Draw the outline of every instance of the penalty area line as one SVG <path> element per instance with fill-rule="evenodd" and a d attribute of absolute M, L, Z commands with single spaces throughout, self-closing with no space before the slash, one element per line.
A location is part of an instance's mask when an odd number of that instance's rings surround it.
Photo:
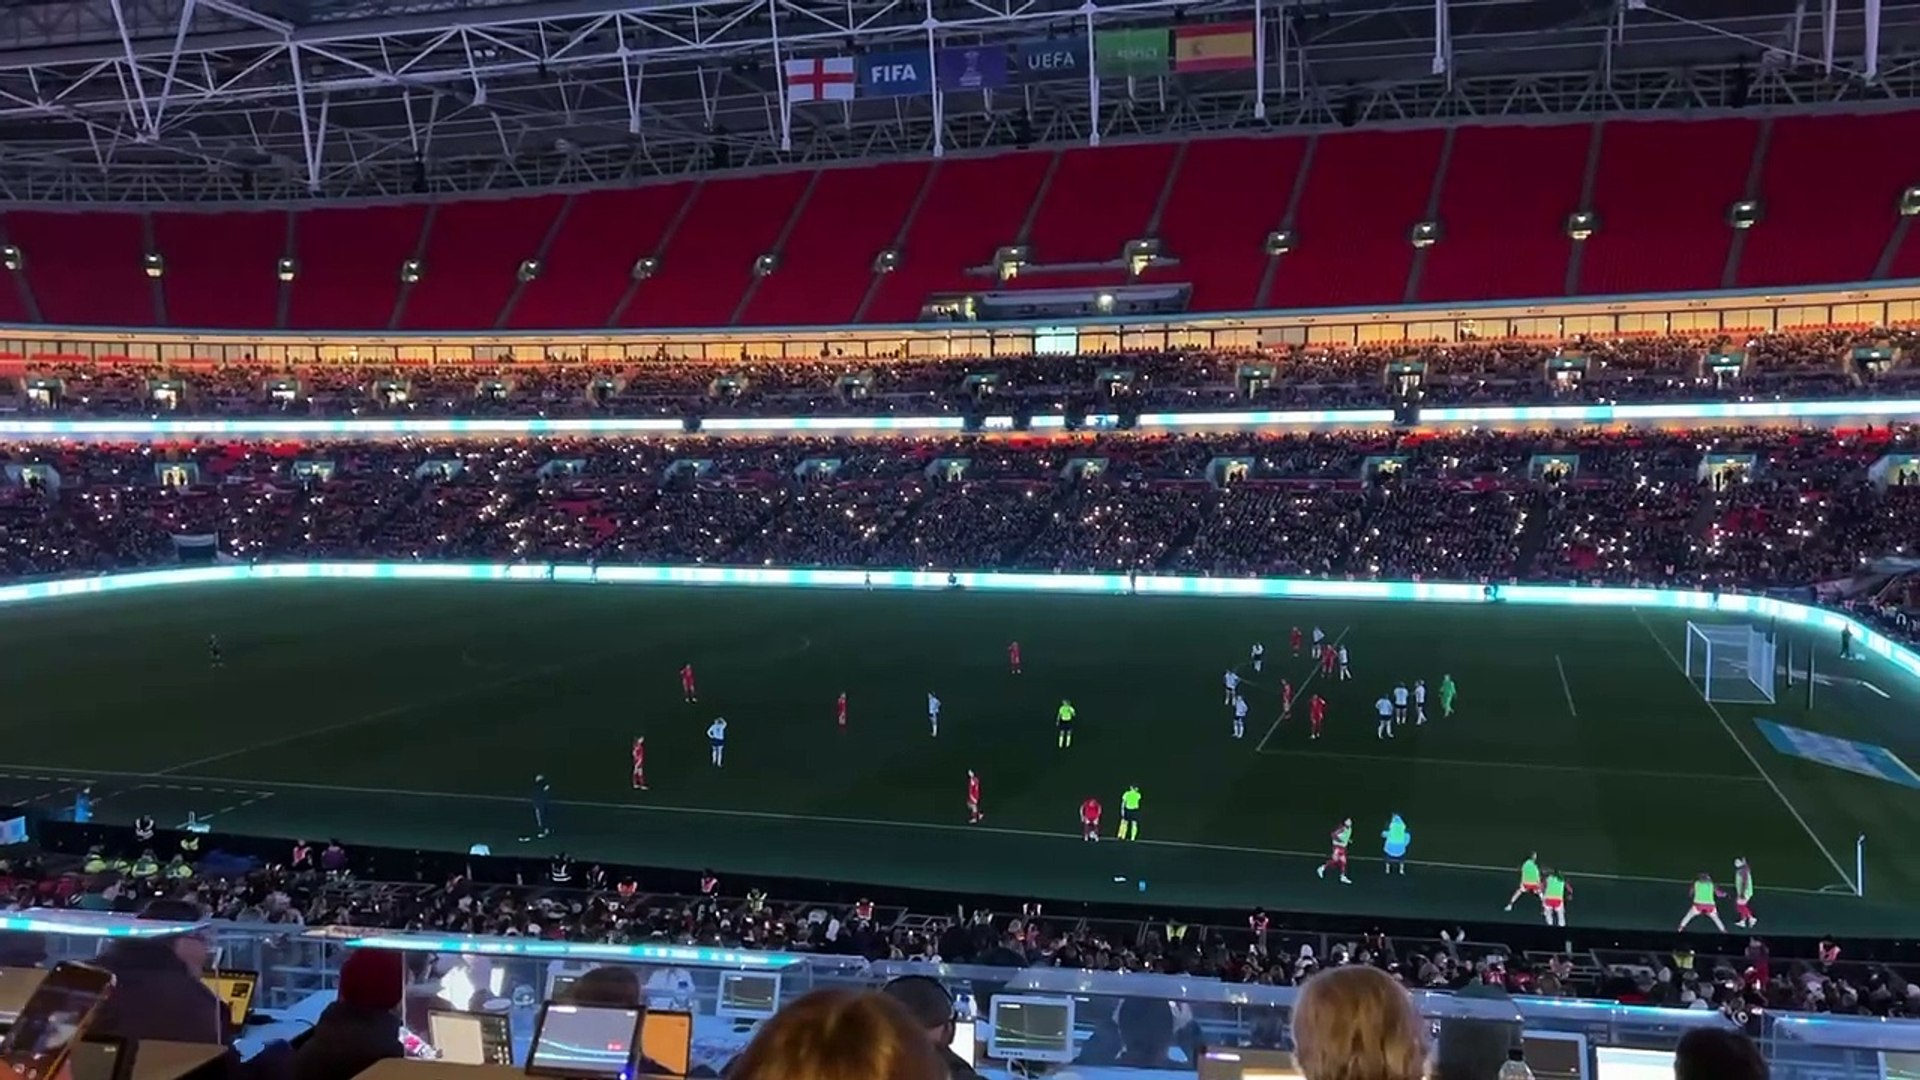
<path fill-rule="evenodd" d="M 1578 714 L 1562 659 L 1559 655 L 1555 654 L 1554 658 L 1571 717 L 1577 718 Z"/>
<path fill-rule="evenodd" d="M 555 799 L 554 807 L 597 811 L 753 820 L 941 833 L 994 835 L 1085 844 L 1079 831 L 1055 831 L 957 823 L 890 820 L 775 811 L 584 800 Z M 295 792 L 464 802 L 529 807 L 526 797 L 464 792 L 452 792 L 229 777 L 184 777 L 168 774 L 161 780 L 192 780 L 245 787 L 250 794 L 270 793 L 284 798 Z M 1123 840 L 1103 839 L 1104 844 L 1131 844 L 1156 848 L 1263 856 L 1299 860 L 1318 866 L 1326 852 L 1164 839 Z M 1517 874 L 1516 867 L 1408 858 L 1409 865 L 1444 870 L 1483 873 L 1507 879 Z M 1568 870 L 1568 878 L 1680 886 L 1691 884 L 1691 879 Z M 153 773 L 88 770 L 91 776 L 147 780 L 157 778 Z M 1834 895 L 1821 889 L 1770 885 L 1768 891 L 1816 895 Z M 1354 863 L 1380 863 L 1382 858 L 1354 856 Z M 0 771 L 11 767 L 0 762 Z M 69 771 L 43 768 L 45 772 Z"/>
<path fill-rule="evenodd" d="M 1750 748 L 1738 735 L 1714 702 L 1710 701 L 1694 687 L 1692 678 L 1685 665 L 1646 620 L 1642 611 L 1637 606 L 1634 610 L 1636 618 L 1677 671 L 1685 678 L 1728 736 L 1744 755 L 1759 776 L 1769 787 L 1851 892 L 1858 894 L 1858 885 L 1812 828 Z"/>

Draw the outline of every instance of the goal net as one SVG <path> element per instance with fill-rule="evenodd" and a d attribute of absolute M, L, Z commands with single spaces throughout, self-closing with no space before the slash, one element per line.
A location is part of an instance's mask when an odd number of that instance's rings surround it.
<path fill-rule="evenodd" d="M 1775 642 L 1767 633 L 1745 624 L 1701 624 L 1688 621 L 1685 661 L 1688 677 L 1708 702 L 1743 703 L 1775 703 Z"/>

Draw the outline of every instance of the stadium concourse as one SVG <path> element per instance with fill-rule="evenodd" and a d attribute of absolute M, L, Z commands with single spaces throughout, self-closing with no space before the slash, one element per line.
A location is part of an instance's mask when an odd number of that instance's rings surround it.
<path fill-rule="evenodd" d="M 1920 387 L 1912 328 L 1843 327 L 1773 333 L 1690 335 L 1643 334 L 1601 339 L 1464 341 L 1381 345 L 994 357 L 969 360 L 823 357 L 807 360 L 744 357 L 736 361 L 650 360 L 621 365 L 565 356 L 488 364 L 259 363 L 157 362 L 47 354 L 0 356 L 0 389 L 22 413 L 80 417 L 146 415 L 669 416 L 928 415 L 997 412 L 1308 409 L 1435 405 L 1900 397 Z"/>

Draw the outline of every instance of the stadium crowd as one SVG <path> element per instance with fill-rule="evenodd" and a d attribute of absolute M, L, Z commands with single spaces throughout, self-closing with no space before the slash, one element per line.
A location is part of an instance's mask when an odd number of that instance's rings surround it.
<path fill-rule="evenodd" d="M 113 570 L 219 557 L 245 561 L 326 558 L 442 559 L 1068 571 L 1663 584 L 1724 588 L 1829 588 L 1893 629 L 1910 620 L 1911 580 L 1875 577 L 1877 560 L 1913 558 L 1920 507 L 1920 430 L 1898 426 L 1842 432 L 1789 429 L 1727 429 L 1701 432 L 1463 433 L 1344 432 L 1303 435 L 1084 436 L 1071 440 L 878 439 L 378 442 L 169 446 L 72 444 L 0 446 L 0 573 L 12 578 Z"/>
<path fill-rule="evenodd" d="M 1265 408 L 1383 408 L 1408 399 L 1434 405 L 1697 400 L 1787 400 L 1905 393 L 1920 372 L 1911 358 L 1920 330 L 1860 328 L 1733 336 L 1640 335 L 1607 340 L 1406 342 L 1343 347 L 1283 345 L 1257 350 L 1188 350 L 976 358 L 848 357 L 679 359 L 663 354 L 643 362 L 601 363 L 560 356 L 455 364 L 348 361 L 306 364 L 93 362 L 54 356 L 0 362 L 7 386 L 0 405 L 89 417 L 175 413 L 214 415 L 698 416 L 1097 411 L 1166 411 Z"/>
<path fill-rule="evenodd" d="M 7 867 L 3 885 L 9 908 L 58 906 L 135 914 L 159 898 L 244 927 L 298 931 L 308 926 L 371 928 L 625 944 L 649 943 L 766 949 L 878 960 L 918 960 L 1005 968 L 1058 967 L 1107 972 L 1171 974 L 1291 987 L 1324 970 L 1363 965 L 1385 971 L 1410 989 L 1457 991 L 1480 987 L 1536 996 L 1600 997 L 1629 1003 L 1744 1013 L 1785 1010 L 1920 1017 L 1920 973 L 1892 964 L 1843 958 L 1839 944 L 1826 939 L 1806 956 L 1778 958 L 1756 937 L 1738 955 L 1629 949 L 1610 937 L 1538 952 L 1469 937 L 1458 928 L 1422 938 L 1284 927 L 1256 911 L 1242 925 L 1191 925 L 1176 919 L 1126 920 L 1074 913 L 1059 919 L 1035 903 L 1007 913 L 978 908 L 930 914 L 862 898 L 848 904 L 782 901 L 750 883 L 742 890 L 707 871 L 692 896 L 648 891 L 637 874 L 618 867 L 577 866 L 562 855 L 535 881 L 485 885 L 457 868 L 442 883 L 361 881 L 353 872 L 358 856 L 335 844 L 318 851 L 302 842 L 284 862 L 245 869 L 177 872 L 152 852 L 164 836 L 135 858 L 120 860 L 96 846 L 81 865 L 49 866 L 32 860 Z M 9 964 L 34 964 L 33 935 L 0 935 Z M 658 1006 L 684 1008 L 666 979 Z"/>

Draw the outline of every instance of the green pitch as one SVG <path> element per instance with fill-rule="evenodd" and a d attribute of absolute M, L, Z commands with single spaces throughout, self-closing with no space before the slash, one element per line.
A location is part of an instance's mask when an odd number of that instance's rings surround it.
<path fill-rule="evenodd" d="M 1901 856 L 1920 811 L 1920 792 L 1778 754 L 1751 723 L 1756 715 L 1877 744 L 1920 763 L 1916 687 L 1879 661 L 1839 662 L 1836 642 L 1794 638 L 1796 656 L 1816 643 L 1822 672 L 1811 713 L 1798 687 L 1773 707 L 1707 706 L 1679 668 L 1685 621 L 1655 612 L 1157 598 L 507 585 L 260 583 L 158 591 L 18 607 L 0 613 L 6 687 L 0 797 L 57 806 L 91 781 L 101 820 L 125 822 L 146 811 L 170 826 L 194 810 L 220 831 L 542 855 L 717 868 L 737 882 L 756 873 L 1045 897 L 1483 919 L 1498 917 L 1529 850 L 1570 875 L 1572 925 L 1673 926 L 1686 907 L 1685 882 L 1702 869 L 1728 883 L 1736 854 L 1752 859 L 1769 932 L 1902 934 L 1920 931 L 1920 868 Z M 1446 674 L 1460 687 L 1455 715 L 1376 740 L 1373 703 L 1396 682 Z M 1326 679 L 1287 647 L 1293 626 L 1320 627 L 1351 649 L 1354 681 Z M 1351 886 L 1315 877 L 1329 830 L 1349 815 L 1357 826 Z M 1329 700 L 1325 738 L 1309 743 L 1304 709 L 1278 723 L 1280 678 Z M 1377 838 L 1390 812 L 1404 815 L 1414 835 L 1406 877 L 1385 877 Z M 552 779 L 556 835 L 530 842 L 529 782 L 537 771 Z M 1132 782 L 1145 793 L 1140 842 L 1113 841 L 1120 793 Z M 1247 679 L 1248 735 L 1233 740 L 1221 676 L 1231 666 Z M 1101 844 L 1081 841 L 1076 808 L 1090 795 L 1107 807 Z M 719 714 L 731 721 L 725 768 L 710 767 L 705 728 Z M 1053 715 L 1064 696 L 1079 712 L 1074 747 L 1056 749 Z M 630 789 L 630 742 L 646 736 L 649 792 Z M 1857 834 L 1867 834 L 1867 898 L 1850 896 Z M 967 770 L 982 776 L 985 822 L 966 823 Z M 701 701 L 682 702 L 677 670 L 696 667 Z M 927 693 L 944 702 L 939 738 L 928 733 Z M 207 634 L 224 643 L 225 667 L 208 667 Z M 1010 674 L 1005 649 L 1019 641 L 1026 673 Z M 834 702 L 849 695 L 850 725 L 836 728 Z M 1247 662 L 1254 641 L 1267 646 L 1264 672 Z M 1526 900 L 1509 918 L 1537 921 L 1538 906 Z"/>

